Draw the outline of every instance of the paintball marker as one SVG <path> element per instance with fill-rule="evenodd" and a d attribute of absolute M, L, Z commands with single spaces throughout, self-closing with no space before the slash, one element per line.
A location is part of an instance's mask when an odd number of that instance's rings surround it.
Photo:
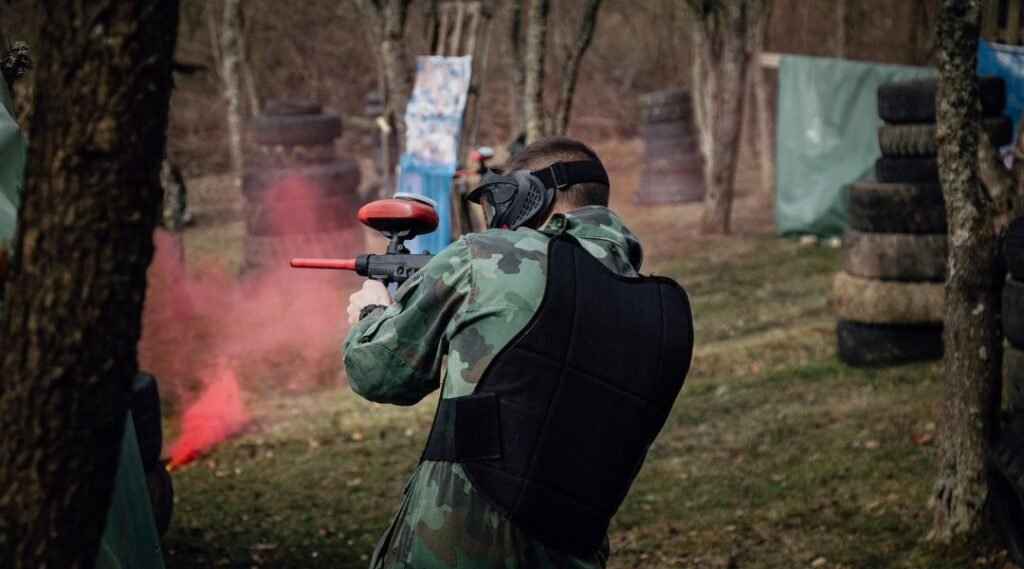
<path fill-rule="evenodd" d="M 393 198 L 370 202 L 359 209 L 358 218 L 365 225 L 382 233 L 389 241 L 385 254 L 362 254 L 353 259 L 292 259 L 290 265 L 295 268 L 312 268 L 354 271 L 358 274 L 381 282 L 386 285 L 393 283 L 402 284 L 426 264 L 434 256 L 429 253 L 411 254 L 404 242 L 408 239 L 434 231 L 438 227 L 439 219 L 434 202 L 421 196 L 399 193 Z"/>

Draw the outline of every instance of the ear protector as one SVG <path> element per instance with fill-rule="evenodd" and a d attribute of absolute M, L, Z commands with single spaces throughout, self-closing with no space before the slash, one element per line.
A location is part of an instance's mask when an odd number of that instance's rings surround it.
<path fill-rule="evenodd" d="M 503 228 L 513 230 L 525 225 L 534 223 L 548 211 L 554 199 L 555 192 L 575 184 L 590 183 L 609 185 L 607 173 L 601 163 L 595 160 L 556 162 L 545 168 L 536 171 L 518 170 L 505 174 L 498 170 L 488 170 L 478 186 L 465 198 L 482 206 L 490 228 Z"/>

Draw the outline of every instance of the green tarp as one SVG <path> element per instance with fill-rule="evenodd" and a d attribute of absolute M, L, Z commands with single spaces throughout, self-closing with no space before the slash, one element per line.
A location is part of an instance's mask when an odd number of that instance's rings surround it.
<path fill-rule="evenodd" d="M 146 480 L 142 465 L 140 452 L 130 412 L 126 416 L 126 422 L 114 490 L 96 563 L 96 569 L 160 569 L 164 567 L 160 543 L 150 502 Z"/>
<path fill-rule="evenodd" d="M 873 178 L 875 161 L 880 155 L 877 137 L 878 127 L 882 124 L 877 111 L 877 88 L 884 83 L 932 76 L 936 73 L 930 68 L 881 64 L 826 58 L 785 55 L 781 60 L 779 73 L 775 221 L 778 232 L 783 235 L 806 234 L 829 236 L 840 234 L 846 226 L 845 187 L 860 179 Z"/>
<path fill-rule="evenodd" d="M 26 156 L 25 140 L 14 118 L 13 104 L 4 78 L 0 74 L 0 245 L 9 240 L 14 236 L 15 225 Z"/>

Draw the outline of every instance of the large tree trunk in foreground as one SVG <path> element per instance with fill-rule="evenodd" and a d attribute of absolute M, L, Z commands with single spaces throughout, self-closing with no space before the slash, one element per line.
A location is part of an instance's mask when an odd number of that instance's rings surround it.
<path fill-rule="evenodd" d="M 999 405 L 1002 342 L 997 320 L 1003 276 L 995 274 L 999 232 L 994 221 L 997 207 L 983 187 L 979 172 L 979 88 L 975 70 L 982 1 L 978 0 L 942 0 L 938 30 L 939 89 L 937 99 L 937 135 L 941 178 L 948 219 L 949 254 L 945 294 L 945 346 L 943 399 L 939 419 L 939 472 L 934 491 L 934 525 L 931 538 L 939 543 L 961 545 L 981 530 L 987 493 L 983 460 L 991 439 Z"/>
<path fill-rule="evenodd" d="M 729 233 L 734 189 L 734 183 L 743 113 L 744 89 L 748 64 L 752 52 L 753 28 L 764 15 L 765 0 L 681 0 L 688 9 L 692 21 L 691 32 L 694 49 L 693 80 L 694 110 L 700 132 L 701 148 L 705 158 L 705 173 L 707 189 L 702 227 L 705 233 Z"/>
<path fill-rule="evenodd" d="M 549 0 L 531 0 L 528 16 L 528 24 L 525 60 L 524 108 L 527 144 L 545 136 L 545 123 L 543 93 L 549 4 Z"/>
<path fill-rule="evenodd" d="M 163 155 L 178 7 L 177 0 L 95 0 L 73 3 L 45 1 L 46 24 L 42 29 L 28 171 L 0 332 L 0 433 L 0 567 L 75 567 L 93 565 L 113 488 L 131 378 L 134 374 L 147 267 L 152 254 L 152 232 L 160 205 L 158 174 Z"/>
<path fill-rule="evenodd" d="M 226 117 L 229 137 L 229 146 L 233 173 L 239 184 L 243 169 L 243 152 L 241 98 L 241 61 L 242 11 L 241 0 L 224 0 L 224 10 L 221 28 L 220 47 L 222 56 L 221 63 L 221 76 L 227 107 Z"/>

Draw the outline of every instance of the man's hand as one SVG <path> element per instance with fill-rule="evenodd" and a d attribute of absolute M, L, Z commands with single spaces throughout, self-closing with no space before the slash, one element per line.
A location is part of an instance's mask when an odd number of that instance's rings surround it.
<path fill-rule="evenodd" d="M 361 289 L 350 296 L 350 303 L 347 310 L 350 325 L 358 322 L 360 312 L 363 307 L 374 304 L 388 306 L 391 304 L 391 298 L 385 286 L 380 282 L 373 280 L 366 280 Z"/>

